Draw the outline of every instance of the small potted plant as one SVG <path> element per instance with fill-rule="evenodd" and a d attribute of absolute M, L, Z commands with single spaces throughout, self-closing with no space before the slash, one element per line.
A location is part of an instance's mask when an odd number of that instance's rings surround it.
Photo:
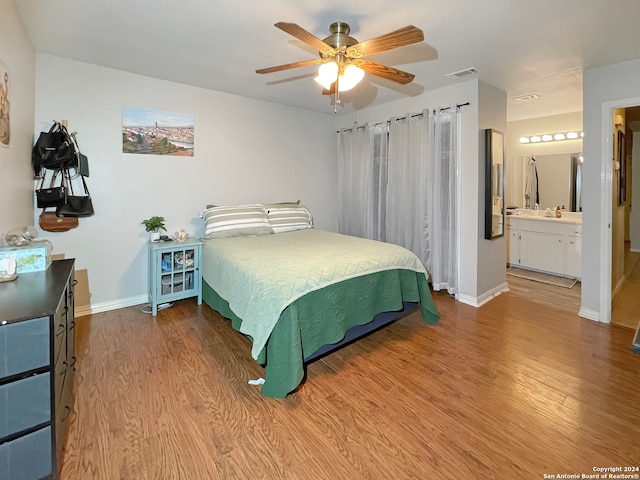
<path fill-rule="evenodd" d="M 165 222 L 164 217 L 160 216 L 152 216 L 152 217 L 141 222 L 145 227 L 146 231 L 149 232 L 149 242 L 157 241 L 160 237 L 160 230 L 166 231 Z"/>

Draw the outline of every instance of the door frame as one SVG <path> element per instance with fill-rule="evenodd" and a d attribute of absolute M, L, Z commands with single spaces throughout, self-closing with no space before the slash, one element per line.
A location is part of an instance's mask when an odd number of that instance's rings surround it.
<path fill-rule="evenodd" d="M 612 137 L 614 132 L 614 123 L 613 116 L 615 108 L 627 108 L 640 105 L 640 96 L 631 98 L 614 100 L 602 103 L 601 118 L 601 154 L 600 183 L 600 220 L 601 224 L 600 233 L 600 283 L 599 322 L 606 323 L 611 323 L 612 295 L 611 286 L 612 263 L 612 234 L 611 225 L 612 221 L 613 167 L 611 160 L 613 153 Z"/>

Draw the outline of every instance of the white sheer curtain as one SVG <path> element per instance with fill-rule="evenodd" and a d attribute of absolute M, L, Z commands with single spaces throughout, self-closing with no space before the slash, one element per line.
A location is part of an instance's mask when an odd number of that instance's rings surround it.
<path fill-rule="evenodd" d="M 429 126 L 430 119 L 428 111 L 418 115 L 408 115 L 402 118 L 391 118 L 389 125 L 389 151 L 386 214 L 386 241 L 403 246 L 415 253 L 424 263 L 430 256 L 430 249 L 427 225 L 428 216 L 426 198 L 429 182 L 427 176 L 427 155 L 431 138 Z"/>
<path fill-rule="evenodd" d="M 339 181 L 340 203 L 339 232 L 394 243 L 412 251 L 422 260 L 430 274 L 434 290 L 446 289 L 451 295 L 458 292 L 458 204 L 457 112 L 437 109 L 390 120 L 387 133 L 386 125 L 370 125 L 341 131 L 339 137 Z"/>
<path fill-rule="evenodd" d="M 386 124 L 369 124 L 339 131 L 339 156 L 338 161 L 339 173 L 338 178 L 340 213 L 338 221 L 338 231 L 345 234 L 384 241 L 384 228 L 388 149 L 387 144 L 387 128 Z"/>
<path fill-rule="evenodd" d="M 434 138 L 430 145 L 431 149 L 427 161 L 429 193 L 427 203 L 429 218 L 427 223 L 431 250 L 431 254 L 425 264 L 431 275 L 434 290 L 446 289 L 450 294 L 458 294 L 458 187 L 457 122 L 458 113 L 454 111 L 443 111 L 437 110 L 433 118 Z"/>

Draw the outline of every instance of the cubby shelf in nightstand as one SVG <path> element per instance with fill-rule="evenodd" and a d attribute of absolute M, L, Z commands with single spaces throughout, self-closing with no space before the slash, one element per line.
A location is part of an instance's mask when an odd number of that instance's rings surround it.
<path fill-rule="evenodd" d="M 151 304 L 153 317 L 157 315 L 158 305 L 186 298 L 197 297 L 198 305 L 202 304 L 202 279 L 201 274 L 202 242 L 198 240 L 187 240 L 153 243 L 149 243 L 149 303 Z"/>

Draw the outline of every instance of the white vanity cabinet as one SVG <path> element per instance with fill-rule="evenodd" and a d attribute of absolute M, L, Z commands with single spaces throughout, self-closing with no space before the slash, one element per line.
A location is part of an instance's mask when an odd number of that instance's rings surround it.
<path fill-rule="evenodd" d="M 568 229 L 566 249 L 566 275 L 580 279 L 581 277 L 582 249 L 582 224 L 571 225 Z"/>
<path fill-rule="evenodd" d="M 512 216 L 507 219 L 509 231 L 509 265 L 581 279 L 581 260 L 582 248 L 581 227 L 580 223 L 551 218 L 516 218 Z"/>

